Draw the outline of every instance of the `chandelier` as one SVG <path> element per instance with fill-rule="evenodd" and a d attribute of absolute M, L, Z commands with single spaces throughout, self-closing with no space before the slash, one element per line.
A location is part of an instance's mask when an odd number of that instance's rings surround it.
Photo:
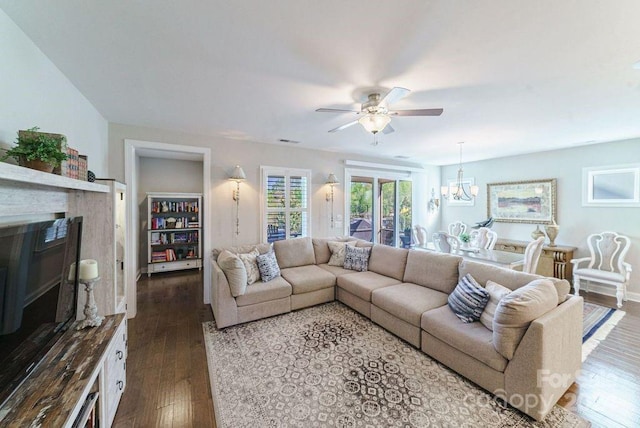
<path fill-rule="evenodd" d="M 464 183 L 462 161 L 462 148 L 463 142 L 459 142 L 459 153 L 460 151 L 459 165 L 456 182 L 450 186 L 441 186 L 441 193 L 444 198 L 448 198 L 450 194 L 452 199 L 458 201 L 470 201 L 478 195 L 479 191 L 479 187 L 476 185 L 469 185 L 469 194 L 465 188 Z"/>

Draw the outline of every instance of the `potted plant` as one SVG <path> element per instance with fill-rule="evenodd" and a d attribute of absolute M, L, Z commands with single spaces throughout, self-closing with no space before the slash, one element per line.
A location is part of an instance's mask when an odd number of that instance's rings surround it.
<path fill-rule="evenodd" d="M 461 233 L 458 238 L 462 242 L 462 246 L 463 248 L 467 248 L 471 239 L 470 235 L 466 233 Z"/>
<path fill-rule="evenodd" d="M 38 132 L 39 127 L 34 127 L 24 131 L 19 131 L 15 146 L 8 150 L 0 160 L 5 160 L 10 157 L 14 158 L 20 166 L 24 166 L 29 168 L 47 172 L 52 172 L 54 168 L 60 165 L 62 161 L 67 160 L 67 155 L 64 150 L 66 139 L 65 135 Z"/>

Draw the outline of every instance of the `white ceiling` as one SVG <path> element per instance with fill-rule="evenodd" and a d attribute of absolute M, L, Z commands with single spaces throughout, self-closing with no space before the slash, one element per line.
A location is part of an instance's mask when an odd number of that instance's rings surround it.
<path fill-rule="evenodd" d="M 280 138 L 301 141 L 297 146 L 389 158 L 399 155 L 410 156 L 412 161 L 431 164 L 457 163 L 459 141 L 464 141 L 464 161 L 468 161 L 636 137 L 640 136 L 640 70 L 632 68 L 640 59 L 640 3 L 636 0 L 597 1 L 591 0 L 445 0 L 437 1 L 415 0 L 282 0 L 256 1 L 138 0 L 80 1 L 0 0 L 0 6 L 110 122 L 177 130 L 205 135 L 277 144 Z M 399 117 L 391 120 L 396 133 L 381 136 L 379 146 L 372 147 L 373 138 L 358 125 L 332 135 L 326 131 L 354 119 L 348 115 L 316 113 L 317 107 L 354 108 L 365 87 L 407 87 L 413 92 L 391 107 L 399 109 L 444 107 L 441 117 Z"/>

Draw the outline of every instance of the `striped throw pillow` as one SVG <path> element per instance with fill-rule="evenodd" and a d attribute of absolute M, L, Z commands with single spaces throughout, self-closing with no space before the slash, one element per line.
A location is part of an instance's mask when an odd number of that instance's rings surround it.
<path fill-rule="evenodd" d="M 465 323 L 471 323 L 479 320 L 483 311 L 489 300 L 490 296 L 488 292 L 481 286 L 477 282 L 470 274 L 467 274 L 460 279 L 455 289 L 448 297 L 448 304 L 450 308 L 456 315 L 459 319 Z"/>

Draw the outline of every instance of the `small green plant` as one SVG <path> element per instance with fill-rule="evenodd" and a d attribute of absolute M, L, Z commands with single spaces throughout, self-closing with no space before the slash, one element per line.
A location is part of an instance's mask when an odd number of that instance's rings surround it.
<path fill-rule="evenodd" d="M 26 161 L 31 161 L 38 160 L 56 166 L 60 166 L 61 162 L 67 159 L 67 154 L 62 150 L 66 139 L 63 135 L 37 132 L 40 128 L 36 126 L 27 130 L 27 132 L 19 132 L 15 146 L 8 150 L 0 160 L 5 160 L 10 157 L 14 158 L 17 162 L 22 163 Z"/>
<path fill-rule="evenodd" d="M 459 235 L 459 237 L 460 241 L 464 243 L 469 243 L 471 239 L 470 235 L 466 233 L 463 233 Z"/>

